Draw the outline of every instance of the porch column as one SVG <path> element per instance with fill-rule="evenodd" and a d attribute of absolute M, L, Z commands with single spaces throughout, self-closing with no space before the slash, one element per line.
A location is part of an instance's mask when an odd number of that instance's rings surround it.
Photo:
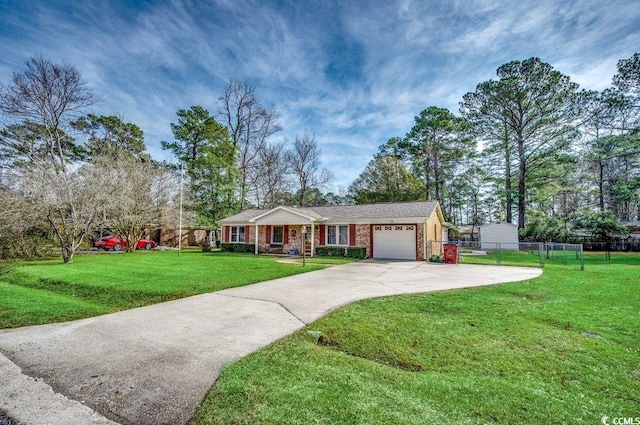
<path fill-rule="evenodd" d="M 311 222 L 311 252 L 310 256 L 313 257 L 314 255 L 315 236 L 315 227 L 314 222 Z"/>
<path fill-rule="evenodd" d="M 259 245 L 258 243 L 259 239 L 258 224 L 256 224 L 255 227 L 255 253 L 257 256 L 258 252 Z"/>

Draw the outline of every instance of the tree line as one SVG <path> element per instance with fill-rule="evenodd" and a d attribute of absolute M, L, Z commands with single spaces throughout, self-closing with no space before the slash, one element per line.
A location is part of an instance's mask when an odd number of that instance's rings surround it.
<path fill-rule="evenodd" d="M 190 224 L 213 229 L 220 218 L 249 207 L 269 208 L 281 203 L 305 205 L 320 194 L 333 175 L 321 166 L 320 151 L 315 136 L 305 132 L 290 144 L 285 141 L 273 142 L 272 137 L 280 130 L 276 108 L 263 106 L 250 83 L 231 80 L 219 97 L 217 116 L 213 116 L 201 105 L 178 110 L 176 122 L 171 124 L 174 140 L 161 142 L 162 147 L 172 152 L 179 164 L 160 163 L 152 159 L 147 150 L 143 132 L 138 126 L 118 116 L 95 115 L 89 111 L 101 100 L 82 78 L 77 68 L 70 64 L 60 63 L 38 56 L 28 60 L 24 70 L 14 72 L 6 84 L 0 83 L 0 200 L 0 258 L 46 256 L 53 240 L 65 263 L 72 262 L 75 252 L 92 241 L 100 230 L 127 237 L 127 250 L 134 250 L 136 241 L 163 224 L 177 229 L 182 181 L 185 189 L 185 209 L 190 213 Z"/>
<path fill-rule="evenodd" d="M 99 116 L 86 112 L 101 99 L 88 86 L 74 66 L 66 63 L 58 64 L 42 57 L 35 57 L 27 61 L 25 70 L 13 72 L 9 83 L 0 85 L 0 109 L 3 126 L 0 132 L 0 256 L 5 257 L 30 257 L 48 255 L 53 240 L 59 249 L 64 262 L 72 262 L 74 254 L 98 229 L 106 228 L 115 234 L 123 235 L 130 241 L 136 241 L 169 210 L 175 194 L 175 176 L 166 168 L 152 160 L 146 149 L 143 133 L 139 127 L 116 116 Z M 134 249 L 136 243 L 128 243 L 128 250 Z"/>
<path fill-rule="evenodd" d="M 640 219 L 640 54 L 619 61 L 610 87 L 602 91 L 582 90 L 574 81 L 538 58 L 510 62 L 498 67 L 495 79 L 479 83 L 474 91 L 462 96 L 459 114 L 431 105 L 418 114 L 405 136 L 392 137 L 382 145 L 361 174 L 339 195 L 325 191 L 333 173 L 321 166 L 321 152 L 315 135 L 302 131 L 292 142 L 277 137 L 281 127 L 276 107 L 262 103 L 250 82 L 231 79 L 220 94 L 212 112 L 197 104 L 178 110 L 171 126 L 173 140 L 161 141 L 162 148 L 172 153 L 177 162 L 159 163 L 150 157 L 142 129 L 118 116 L 102 116 L 90 112 L 100 101 L 72 64 L 57 63 L 39 56 L 27 61 L 25 69 L 13 72 L 7 84 L 0 83 L 0 257 L 35 256 L 53 239 L 66 262 L 102 228 L 135 241 L 163 223 L 176 227 L 181 179 L 185 181 L 185 208 L 192 224 L 215 230 L 219 219 L 248 208 L 272 208 L 278 205 L 303 206 L 333 204 L 439 200 L 448 220 L 455 225 L 477 225 L 496 220 L 519 224 L 522 236 L 557 240 L 576 226 L 605 228 L 619 232 L 616 222 Z"/>
<path fill-rule="evenodd" d="M 366 168 L 349 187 L 349 195 L 355 203 L 402 201 L 432 199 L 440 201 L 446 216 L 454 225 L 477 225 L 498 220 L 518 224 L 522 235 L 544 240 L 562 239 L 573 226 L 589 227 L 598 222 L 613 226 L 610 232 L 625 232 L 616 222 L 640 220 L 640 55 L 636 53 L 630 58 L 619 60 L 611 87 L 598 91 L 581 89 L 570 78 L 538 58 L 510 62 L 498 67 L 495 79 L 479 83 L 474 91 L 463 95 L 458 116 L 443 107 L 430 106 L 416 116 L 413 127 L 402 137 L 393 137 L 380 147 Z"/>
<path fill-rule="evenodd" d="M 307 132 L 297 135 L 293 142 L 275 139 L 281 129 L 275 107 L 263 105 L 257 96 L 254 87 L 248 82 L 230 80 L 218 99 L 217 112 L 215 116 L 202 106 L 195 106 L 177 111 L 177 122 L 171 124 L 174 140 L 161 142 L 162 148 L 171 152 L 187 172 L 192 209 L 196 212 L 201 224 L 215 228 L 218 220 L 236 212 L 251 208 L 272 208 L 279 205 L 309 206 L 324 198 L 323 191 L 332 178 L 332 173 L 321 166 L 321 151 L 315 136 Z"/>

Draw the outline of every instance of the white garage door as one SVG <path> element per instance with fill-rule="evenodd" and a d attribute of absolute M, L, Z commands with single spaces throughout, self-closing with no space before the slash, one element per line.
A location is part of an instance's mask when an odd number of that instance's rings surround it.
<path fill-rule="evenodd" d="M 416 260 L 416 225 L 373 225 L 373 258 Z"/>

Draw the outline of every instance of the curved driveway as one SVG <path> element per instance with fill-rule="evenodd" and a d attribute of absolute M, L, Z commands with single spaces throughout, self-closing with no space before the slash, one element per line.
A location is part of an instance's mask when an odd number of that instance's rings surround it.
<path fill-rule="evenodd" d="M 541 269 L 471 265 L 439 265 L 420 262 L 394 262 L 364 261 L 303 274 L 77 321 L 0 331 L 0 409 L 18 421 L 31 424 L 106 424 L 116 422 L 123 424 L 184 424 L 193 416 L 203 397 L 215 381 L 224 365 L 293 332 L 340 306 L 361 299 L 391 295 L 428 292 L 530 279 L 541 274 Z"/>

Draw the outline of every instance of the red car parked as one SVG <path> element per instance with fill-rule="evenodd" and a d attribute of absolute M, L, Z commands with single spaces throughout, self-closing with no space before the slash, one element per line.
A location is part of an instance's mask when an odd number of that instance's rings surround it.
<path fill-rule="evenodd" d="M 127 245 L 127 239 L 123 236 L 119 236 L 109 235 L 101 238 L 96 241 L 95 246 L 100 249 L 119 251 L 126 249 Z M 143 249 L 148 250 L 156 247 L 156 243 L 154 241 L 146 239 L 140 239 L 136 244 L 136 249 Z"/>

